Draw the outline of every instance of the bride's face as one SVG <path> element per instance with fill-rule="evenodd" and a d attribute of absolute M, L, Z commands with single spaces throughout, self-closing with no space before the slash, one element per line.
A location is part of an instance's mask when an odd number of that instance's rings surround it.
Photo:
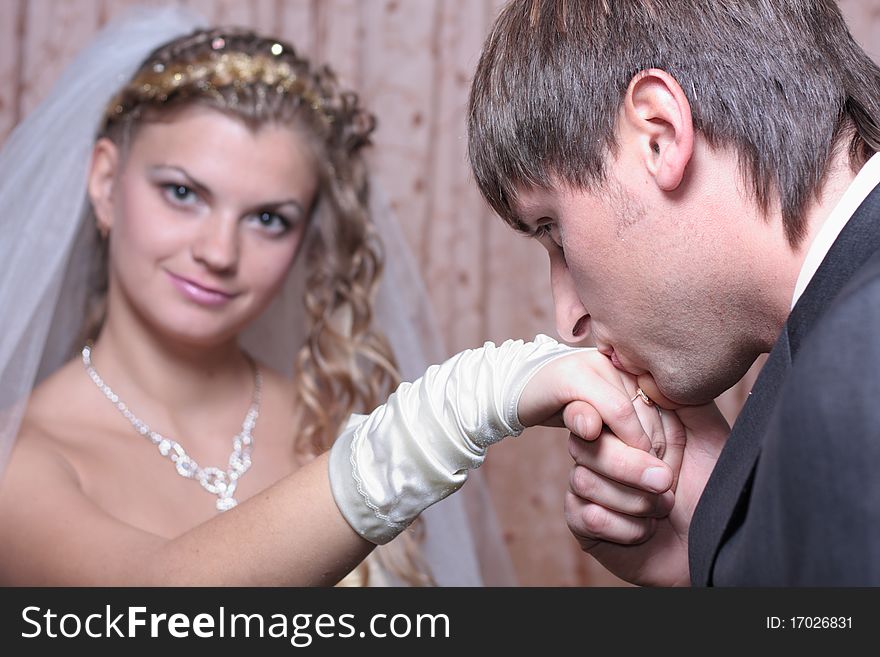
<path fill-rule="evenodd" d="M 234 337 L 268 305 L 284 281 L 303 238 L 318 185 L 316 167 L 304 140 L 290 127 L 270 124 L 253 131 L 240 121 L 212 109 L 192 108 L 175 115 L 170 121 L 146 123 L 138 131 L 128 151 L 123 153 L 109 140 L 100 140 L 95 149 L 89 188 L 99 225 L 110 230 L 109 260 L 110 288 L 107 313 L 144 320 L 170 337 L 192 344 L 220 344 Z"/>

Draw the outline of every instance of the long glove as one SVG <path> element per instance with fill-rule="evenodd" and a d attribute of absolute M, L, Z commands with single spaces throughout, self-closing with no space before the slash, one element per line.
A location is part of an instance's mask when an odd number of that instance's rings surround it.
<path fill-rule="evenodd" d="M 412 383 L 402 383 L 384 404 L 367 416 L 357 414 L 334 444 L 329 459 L 330 483 L 336 503 L 348 523 L 363 537 L 376 544 L 387 543 L 408 526 L 422 511 L 460 488 L 467 478 L 467 471 L 482 465 L 488 446 L 507 436 L 517 436 L 524 430 L 517 413 L 520 396 L 533 375 L 547 363 L 578 350 L 540 334 L 531 342 L 509 340 L 497 347 L 489 341 L 481 348 L 461 352 L 440 365 L 431 366 L 423 376 Z"/>

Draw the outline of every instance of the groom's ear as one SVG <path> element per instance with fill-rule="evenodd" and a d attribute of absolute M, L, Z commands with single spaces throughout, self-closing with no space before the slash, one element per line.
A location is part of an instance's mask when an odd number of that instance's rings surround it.
<path fill-rule="evenodd" d="M 621 120 L 632 145 L 637 149 L 637 158 L 644 163 L 646 169 L 663 191 L 674 191 L 681 183 L 693 153 L 694 133 L 690 105 L 678 82 L 666 72 L 660 69 L 647 69 L 637 74 L 630 82 L 623 103 Z"/>
<path fill-rule="evenodd" d="M 109 139 L 101 138 L 94 145 L 88 181 L 88 192 L 96 218 L 98 230 L 106 236 L 113 224 L 114 193 L 120 160 L 118 147 Z"/>

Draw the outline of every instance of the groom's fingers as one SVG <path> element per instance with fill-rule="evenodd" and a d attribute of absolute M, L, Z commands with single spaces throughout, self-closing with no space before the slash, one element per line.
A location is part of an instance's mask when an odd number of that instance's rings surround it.
<path fill-rule="evenodd" d="M 684 425 L 696 436 L 695 447 L 717 458 L 730 433 L 730 426 L 714 402 L 703 406 L 693 407 L 685 407 L 676 412 L 679 420 Z"/>
<path fill-rule="evenodd" d="M 640 490 L 653 493 L 665 493 L 673 484 L 673 473 L 668 465 L 648 452 L 625 444 L 609 431 L 605 429 L 595 441 L 590 442 L 582 440 L 574 436 L 569 436 L 569 451 L 576 464 L 583 466 L 607 478 Z"/>
<path fill-rule="evenodd" d="M 665 452 L 662 456 L 663 461 L 669 466 L 674 476 L 674 481 L 672 487 L 673 492 L 677 485 L 677 481 L 683 460 L 687 439 L 685 427 L 675 411 L 662 411 L 661 415 L 666 443 L 666 448 Z"/>
<path fill-rule="evenodd" d="M 591 502 L 607 509 L 631 516 L 662 518 L 668 515 L 674 504 L 674 495 L 671 491 L 661 494 L 651 494 L 622 484 L 602 476 L 584 466 L 576 465 L 570 470 L 569 491 L 586 502 Z"/>
<path fill-rule="evenodd" d="M 656 518 L 641 518 L 619 513 L 590 502 L 585 501 L 570 492 L 566 496 L 564 506 L 566 523 L 584 551 L 588 552 L 601 542 L 610 542 L 626 545 L 632 545 L 644 542 L 653 536 L 656 529 Z"/>

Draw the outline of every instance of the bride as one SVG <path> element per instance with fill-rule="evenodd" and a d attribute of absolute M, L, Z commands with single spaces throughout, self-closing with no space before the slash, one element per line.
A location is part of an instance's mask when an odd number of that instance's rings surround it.
<path fill-rule="evenodd" d="M 582 398 L 597 409 L 571 405 L 600 427 L 599 413 L 632 398 L 633 384 L 591 351 L 570 349 L 547 339 L 487 346 L 458 355 L 397 392 L 370 414 L 397 382 L 396 351 L 410 371 L 421 347 L 395 300 L 412 282 L 399 277 L 376 299 L 383 262 L 380 239 L 392 230 L 371 205 L 363 154 L 374 120 L 325 68 L 314 67 L 287 44 L 237 29 L 193 29 L 182 14 L 165 11 L 113 26 L 73 64 L 52 95 L 11 137 L 0 160 L 4 260 L 8 263 L 0 297 L 5 313 L 0 355 L 0 429 L 4 446 L 16 439 L 0 489 L 0 580 L 12 584 L 332 584 L 351 572 L 379 544 L 391 542 L 385 559 L 370 559 L 355 574 L 363 582 L 455 583 L 456 569 L 471 572 L 463 583 L 479 583 L 467 536 L 461 506 L 444 501 L 433 518 L 453 532 L 403 532 L 422 512 L 460 487 L 492 443 L 538 422 L 559 422 L 566 403 Z M 635 410 L 620 417 L 618 431 L 648 441 Z M 655 442 L 663 427 L 638 405 Z M 454 541 L 437 551 L 431 569 L 425 562 L 432 541 Z M 377 325 L 391 333 L 392 350 Z"/>

